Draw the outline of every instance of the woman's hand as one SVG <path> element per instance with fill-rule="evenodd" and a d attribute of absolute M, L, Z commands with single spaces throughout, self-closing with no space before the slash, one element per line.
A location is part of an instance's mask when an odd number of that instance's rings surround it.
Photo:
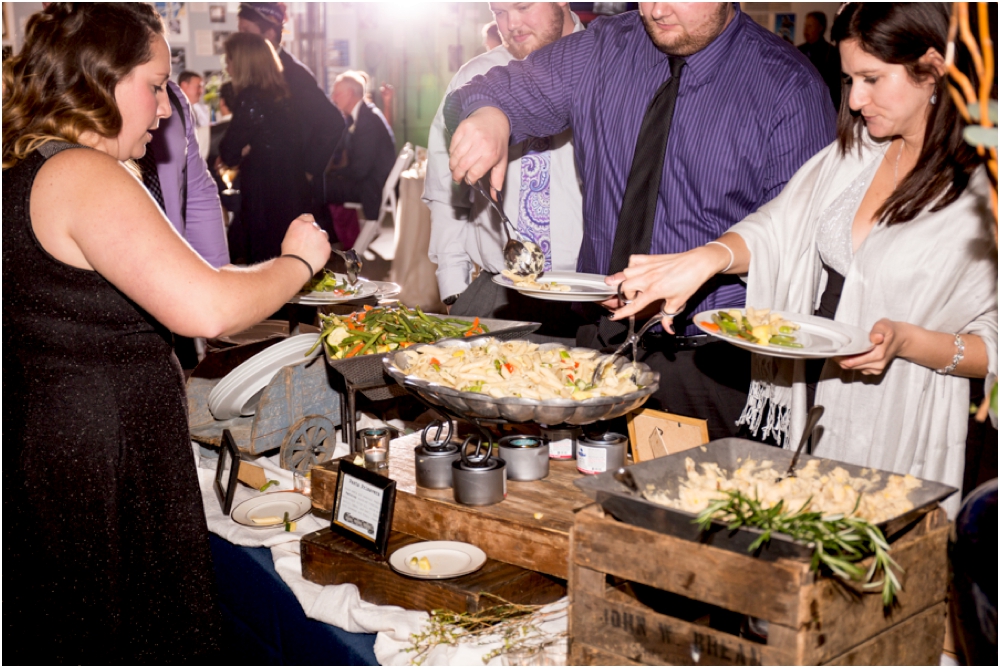
<path fill-rule="evenodd" d="M 292 221 L 285 235 L 281 246 L 282 254 L 292 254 L 300 256 L 308 262 L 317 272 L 324 267 L 331 254 L 331 247 L 327 232 L 321 229 L 311 214 L 304 214 Z"/>
<path fill-rule="evenodd" d="M 865 375 L 881 375 L 892 361 L 897 357 L 901 356 L 901 351 L 906 341 L 910 326 L 906 323 L 891 321 L 887 319 L 880 319 L 873 327 L 868 337 L 875 347 L 867 353 L 845 357 L 833 358 L 843 369 L 857 371 Z"/>
<path fill-rule="evenodd" d="M 688 299 L 708 280 L 729 264 L 729 253 L 718 245 L 699 247 L 685 253 L 661 255 L 632 255 L 628 268 L 605 279 L 607 284 L 614 285 L 621 283 L 621 292 L 632 301 L 619 307 L 617 298 L 603 303 L 614 310 L 613 320 L 619 320 L 642 312 L 655 302 L 663 300 L 661 310 L 666 314 L 662 325 L 672 333 L 672 319 L 668 314 L 677 314 L 684 310 Z"/>

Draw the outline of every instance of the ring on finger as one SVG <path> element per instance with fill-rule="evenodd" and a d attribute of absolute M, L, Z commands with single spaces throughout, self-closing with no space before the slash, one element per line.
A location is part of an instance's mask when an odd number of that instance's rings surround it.
<path fill-rule="evenodd" d="M 664 309 L 661 309 L 661 314 L 665 317 L 673 318 L 681 314 L 685 310 L 683 305 L 678 311 L 674 312 L 668 312 Z"/>

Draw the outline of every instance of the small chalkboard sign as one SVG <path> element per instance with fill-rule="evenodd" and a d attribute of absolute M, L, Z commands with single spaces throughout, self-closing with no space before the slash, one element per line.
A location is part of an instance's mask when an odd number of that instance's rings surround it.
<path fill-rule="evenodd" d="M 369 471 L 345 460 L 340 460 L 339 468 L 330 529 L 385 558 L 392 524 L 396 490 L 396 481 Z"/>
<path fill-rule="evenodd" d="M 224 429 L 222 433 L 222 438 L 215 479 L 214 488 L 223 513 L 228 516 L 231 511 L 239 474 L 240 462 L 240 453 L 230 430 Z"/>

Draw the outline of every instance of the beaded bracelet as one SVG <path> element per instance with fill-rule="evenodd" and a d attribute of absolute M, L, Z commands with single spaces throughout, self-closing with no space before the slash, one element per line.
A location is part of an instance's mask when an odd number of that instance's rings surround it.
<path fill-rule="evenodd" d="M 953 372 L 964 357 L 965 347 L 963 340 L 960 334 L 956 332 L 954 342 L 957 349 L 950 365 L 944 368 L 936 370 L 936 373 L 943 375 L 947 375 Z"/>
<path fill-rule="evenodd" d="M 714 244 L 720 246 L 724 248 L 728 251 L 730 256 L 730 260 L 726 267 L 718 273 L 725 273 L 731 268 L 735 261 L 735 255 L 733 250 L 727 245 L 719 241 L 710 241 L 705 244 L 706 246 Z"/>

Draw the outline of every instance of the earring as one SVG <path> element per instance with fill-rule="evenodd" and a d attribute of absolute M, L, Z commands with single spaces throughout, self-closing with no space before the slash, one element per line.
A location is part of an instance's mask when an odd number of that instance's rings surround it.
<path fill-rule="evenodd" d="M 931 105 L 935 105 L 937 101 L 937 94 L 935 91 L 931 96 L 929 101 Z"/>

